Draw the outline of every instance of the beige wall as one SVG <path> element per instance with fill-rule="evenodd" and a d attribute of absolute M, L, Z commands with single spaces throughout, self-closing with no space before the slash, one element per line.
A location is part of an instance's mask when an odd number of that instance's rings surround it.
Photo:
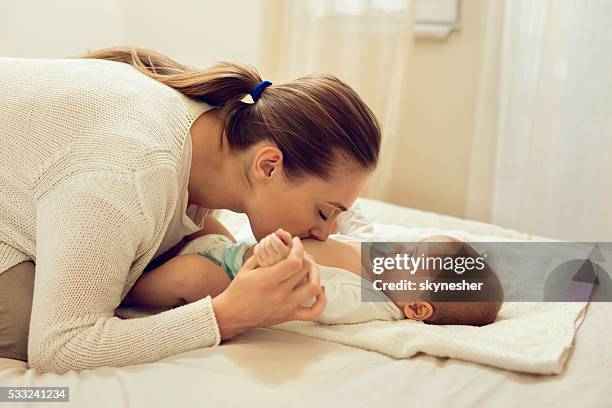
<path fill-rule="evenodd" d="M 126 24 L 126 39 L 131 44 L 155 49 L 172 56 L 179 61 L 201 67 L 208 67 L 220 60 L 229 60 L 237 63 L 258 65 L 260 34 L 262 28 L 261 20 L 263 10 L 260 0 L 199 1 L 195 0 L 175 0 L 169 3 L 144 0 L 122 0 Z M 136 24 L 129 24 L 130 20 Z M 169 11 L 175 8 L 176 12 Z"/>
<path fill-rule="evenodd" d="M 124 39 L 124 28 L 121 9 L 121 0 L 96 1 L 92 0 L 59 0 L 49 1 L 27 0 L 0 0 L 0 56 L 52 58 L 77 54 L 83 52 L 88 48 L 95 49 L 118 43 Z"/>
<path fill-rule="evenodd" d="M 474 125 L 473 121 L 476 105 L 485 27 L 484 23 L 490 0 L 467 0 L 462 3 L 461 31 L 452 33 L 448 41 L 416 40 L 408 67 L 410 73 L 404 87 L 403 101 L 405 114 L 401 116 L 399 131 L 402 135 L 401 159 L 396 161 L 396 168 L 391 183 L 390 201 L 401 205 L 458 216 L 465 216 Z"/>
<path fill-rule="evenodd" d="M 181 62 L 206 67 L 221 59 L 227 59 L 240 63 L 258 64 L 262 12 L 262 0 L 197 1 L 193 0 L 178 0 L 168 3 L 139 0 L 56 0 L 49 2 L 35 0 L 0 0 L 0 56 L 46 57 L 58 57 L 76 55 L 91 49 L 123 45 L 151 48 L 166 53 Z"/>

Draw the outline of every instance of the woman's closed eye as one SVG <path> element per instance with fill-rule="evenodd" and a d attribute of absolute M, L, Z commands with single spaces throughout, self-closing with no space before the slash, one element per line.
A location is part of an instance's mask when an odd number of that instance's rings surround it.
<path fill-rule="evenodd" d="M 319 209 L 319 214 L 321 218 L 325 221 L 327 221 L 328 217 L 326 217 L 324 213 L 320 210 Z"/>

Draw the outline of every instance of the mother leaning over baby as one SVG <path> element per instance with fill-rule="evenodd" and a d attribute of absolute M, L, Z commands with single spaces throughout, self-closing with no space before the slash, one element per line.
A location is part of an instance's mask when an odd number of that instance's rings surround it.
<path fill-rule="evenodd" d="M 184 65 L 150 49 L 112 48 L 92 52 L 78 58 L 52 59 L 0 58 L 0 130 L 3 142 L 0 155 L 0 356 L 25 360 L 33 369 L 62 372 L 105 366 L 123 366 L 154 361 L 192 349 L 212 346 L 246 331 L 290 320 L 316 320 L 326 305 L 318 274 L 298 240 L 288 259 L 270 267 L 241 271 L 224 293 L 146 317 L 123 320 L 114 313 L 139 276 L 154 263 L 172 256 L 190 239 L 202 234 L 228 232 L 207 210 L 220 208 L 247 214 L 256 240 L 281 227 L 297 237 L 324 240 L 335 231 L 337 217 L 354 203 L 378 160 L 381 137 L 378 121 L 354 90 L 333 75 L 306 75 L 288 83 L 271 85 L 251 67 L 222 62 L 205 71 Z M 300 306 L 316 295 L 317 301 L 309 308 Z M 310 278 L 306 285 L 297 285 L 307 274 Z M 250 92 L 254 103 L 241 101 Z"/>

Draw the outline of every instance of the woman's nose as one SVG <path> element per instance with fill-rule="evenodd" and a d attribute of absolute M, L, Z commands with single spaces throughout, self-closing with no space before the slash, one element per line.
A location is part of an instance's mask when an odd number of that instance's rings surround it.
<path fill-rule="evenodd" d="M 320 228 L 318 227 L 311 229 L 310 233 L 312 237 L 318 240 L 323 241 L 327 240 L 330 234 L 334 234 L 337 229 L 336 223 L 335 223 L 330 227 Z"/>
<path fill-rule="evenodd" d="M 310 236 L 315 239 L 322 241 L 326 240 L 328 234 L 324 234 L 323 230 L 317 227 L 310 230 Z"/>

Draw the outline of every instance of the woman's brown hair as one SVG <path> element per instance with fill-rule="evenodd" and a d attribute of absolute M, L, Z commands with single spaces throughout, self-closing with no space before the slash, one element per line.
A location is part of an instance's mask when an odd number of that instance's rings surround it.
<path fill-rule="evenodd" d="M 274 142 L 282 153 L 287 179 L 299 178 L 305 175 L 314 175 L 329 181 L 332 170 L 343 167 L 373 170 L 377 165 L 381 140 L 380 124 L 371 110 L 351 87 L 332 74 L 309 74 L 283 84 L 274 84 L 264 89 L 256 103 L 248 103 L 241 101 L 262 79 L 256 69 L 251 66 L 222 61 L 207 69 L 199 69 L 179 63 L 164 54 L 148 49 L 128 47 L 115 47 L 91 51 L 77 58 L 103 59 L 131 64 L 146 75 L 175 89 L 187 96 L 219 108 L 224 122 L 224 129 L 230 149 L 240 151 L 266 139 Z"/>

